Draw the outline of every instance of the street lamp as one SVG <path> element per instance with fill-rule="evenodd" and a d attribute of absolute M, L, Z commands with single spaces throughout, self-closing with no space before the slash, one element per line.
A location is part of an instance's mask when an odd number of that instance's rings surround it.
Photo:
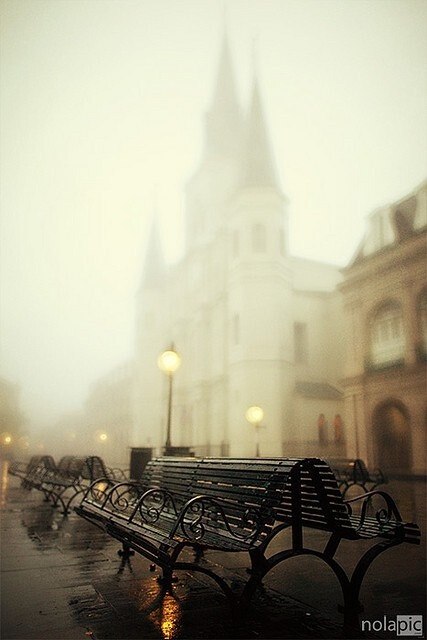
<path fill-rule="evenodd" d="M 248 408 L 245 413 L 245 416 L 248 422 L 254 426 L 256 431 L 256 457 L 260 457 L 259 431 L 261 427 L 261 423 L 264 417 L 264 412 L 262 408 L 255 405 Z"/>
<path fill-rule="evenodd" d="M 168 398 L 167 430 L 167 433 L 165 445 L 165 451 L 166 453 L 171 446 L 171 428 L 172 406 L 172 397 L 173 375 L 177 370 L 181 363 L 181 358 L 174 348 L 173 343 L 170 348 L 162 353 L 158 358 L 157 362 L 160 369 L 167 374 L 169 387 Z"/>

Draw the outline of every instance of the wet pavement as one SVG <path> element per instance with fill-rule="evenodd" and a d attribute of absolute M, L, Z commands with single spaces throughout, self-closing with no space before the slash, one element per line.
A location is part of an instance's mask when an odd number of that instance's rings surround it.
<path fill-rule="evenodd" d="M 39 492 L 22 489 L 19 480 L 7 474 L 7 464 L 0 467 L 1 489 L 1 639 L 6 640 L 67 639 L 120 640 L 137 638 L 184 639 L 343 638 L 342 615 L 338 610 L 340 592 L 332 572 L 319 560 L 300 557 L 278 566 L 267 576 L 262 589 L 257 592 L 248 611 L 243 614 L 232 610 L 216 584 L 207 576 L 179 571 L 171 592 L 163 591 L 157 580 L 158 570 L 153 572 L 148 561 L 137 555 L 126 560 L 118 555 L 119 543 L 73 513 L 65 519 L 44 500 Z M 395 498 L 404 518 L 418 523 L 422 531 L 422 546 L 402 545 L 390 549 L 377 559 L 366 576 L 361 595 L 364 608 L 360 619 L 372 621 L 404 615 L 424 615 L 425 624 L 425 482 L 419 481 L 392 481 L 385 489 Z M 229 554 L 210 552 L 201 560 L 227 579 L 234 591 L 239 592 L 247 579 L 245 554 Z M 363 542 L 343 542 L 336 557 L 348 570 L 370 545 Z M 309 532 L 306 540 L 317 549 L 324 546 L 326 538 L 321 532 Z M 395 632 L 365 632 L 357 637 L 396 638 Z M 274 543 L 273 552 L 288 541 L 285 534 Z"/>

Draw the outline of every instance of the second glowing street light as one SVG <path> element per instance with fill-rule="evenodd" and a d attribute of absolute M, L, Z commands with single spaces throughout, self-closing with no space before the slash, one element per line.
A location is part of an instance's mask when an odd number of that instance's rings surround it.
<path fill-rule="evenodd" d="M 173 380 L 173 375 L 177 370 L 181 363 L 181 358 L 175 350 L 173 345 L 171 345 L 170 349 L 166 350 L 158 357 L 158 365 L 161 370 L 167 374 L 169 387 L 168 394 L 168 403 L 167 426 L 167 433 L 165 445 L 165 453 L 171 446 L 171 428 L 172 406 Z"/>
<path fill-rule="evenodd" d="M 250 424 L 254 425 L 256 433 L 256 457 L 260 457 L 259 429 L 262 427 L 261 423 L 264 417 L 264 412 L 262 408 L 256 405 L 249 407 L 245 413 L 245 417 Z"/>

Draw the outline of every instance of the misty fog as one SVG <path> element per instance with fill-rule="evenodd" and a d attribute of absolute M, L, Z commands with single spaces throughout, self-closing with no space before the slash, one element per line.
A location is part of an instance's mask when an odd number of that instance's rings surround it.
<path fill-rule="evenodd" d="M 203 115 L 210 101 L 224 29 L 228 33 L 240 101 L 246 106 L 255 65 L 280 181 L 289 202 L 291 254 L 343 266 L 348 263 L 363 235 L 366 216 L 376 207 L 397 199 L 415 187 L 427 174 L 426 139 L 427 129 L 426 50 L 425 31 L 427 3 L 416 0 L 349 2 L 338 0 L 236 0 L 224 3 L 214 0 L 103 0 L 99 2 L 87 0 L 2 0 L 1 49 L 1 375 L 19 385 L 21 406 L 28 429 L 46 428 L 83 410 L 90 385 L 110 370 L 134 357 L 135 297 L 140 284 L 153 214 L 157 211 L 168 264 L 178 261 L 183 251 L 185 187 L 201 155 Z M 256 38 L 256 63 L 250 55 Z"/>

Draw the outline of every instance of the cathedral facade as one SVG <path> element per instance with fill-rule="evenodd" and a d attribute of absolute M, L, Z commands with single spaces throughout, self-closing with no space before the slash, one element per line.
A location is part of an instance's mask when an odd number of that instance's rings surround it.
<path fill-rule="evenodd" d="M 342 276 L 336 267 L 292 256 L 289 252 L 288 200 L 281 188 L 268 133 L 258 83 L 255 78 L 247 114 L 243 116 L 236 92 L 228 43 L 224 38 L 212 103 L 206 115 L 202 160 L 186 186 L 185 251 L 178 265 L 166 267 L 158 225 L 153 223 L 141 285 L 137 297 L 133 446 L 152 447 L 159 453 L 165 443 L 168 381 L 157 365 L 158 355 L 172 344 L 183 360 L 174 377 L 171 445 L 192 447 L 197 454 L 255 456 L 257 430 L 260 455 L 319 454 L 319 438 L 324 456 L 344 454 L 343 395 L 338 383 L 343 374 L 343 346 L 341 342 L 342 310 L 337 286 Z M 245 419 L 247 407 L 259 405 L 265 413 L 258 430 Z"/>

